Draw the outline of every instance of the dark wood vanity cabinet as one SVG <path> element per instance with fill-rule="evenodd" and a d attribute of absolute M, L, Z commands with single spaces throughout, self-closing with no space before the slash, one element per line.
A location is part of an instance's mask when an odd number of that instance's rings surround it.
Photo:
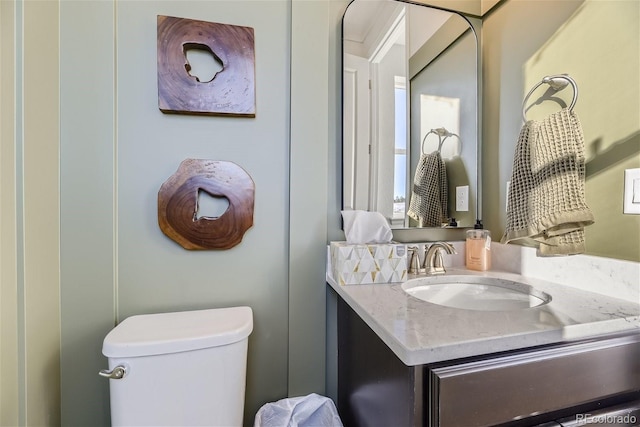
<path fill-rule="evenodd" d="M 548 426 L 583 425 L 587 416 L 601 416 L 597 421 L 620 421 L 609 425 L 640 425 L 640 330 L 629 333 L 526 349 L 428 365 L 410 366 L 404 365 L 389 348 L 342 299 L 338 298 L 338 410 L 345 427 L 366 426 L 396 427 L 411 426 Z"/>

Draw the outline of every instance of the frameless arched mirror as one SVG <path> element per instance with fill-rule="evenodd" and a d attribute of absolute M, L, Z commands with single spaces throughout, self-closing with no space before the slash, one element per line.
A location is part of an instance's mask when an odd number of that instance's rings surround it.
<path fill-rule="evenodd" d="M 396 0 L 354 0 L 346 9 L 343 19 L 343 101 L 343 208 L 381 212 L 394 230 L 394 237 L 426 229 L 462 229 L 473 226 L 480 217 L 479 171 L 479 62 L 477 37 L 469 18 L 453 12 Z"/>

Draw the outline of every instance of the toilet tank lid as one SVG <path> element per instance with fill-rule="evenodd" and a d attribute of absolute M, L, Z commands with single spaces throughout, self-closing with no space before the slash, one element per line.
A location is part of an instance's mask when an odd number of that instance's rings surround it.
<path fill-rule="evenodd" d="M 220 346 L 234 343 L 243 340 L 252 332 L 253 326 L 252 311 L 250 307 L 230 307 L 222 308 L 179 312 L 139 315 L 128 317 L 108 333 L 103 342 L 102 353 L 108 357 L 132 357 L 174 353 Z"/>

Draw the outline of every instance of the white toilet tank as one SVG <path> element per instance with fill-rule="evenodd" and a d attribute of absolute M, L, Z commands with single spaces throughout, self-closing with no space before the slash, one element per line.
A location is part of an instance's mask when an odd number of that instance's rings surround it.
<path fill-rule="evenodd" d="M 124 369 L 126 373 L 119 379 L 109 379 L 112 426 L 242 426 L 245 393 L 248 337 L 253 328 L 252 311 L 250 307 L 232 307 L 215 309 L 131 316 L 124 320 L 108 333 L 103 342 L 103 354 L 109 359 L 109 371 L 113 372 L 112 378 Z M 106 376 L 110 372 L 102 371 L 101 375 Z"/>

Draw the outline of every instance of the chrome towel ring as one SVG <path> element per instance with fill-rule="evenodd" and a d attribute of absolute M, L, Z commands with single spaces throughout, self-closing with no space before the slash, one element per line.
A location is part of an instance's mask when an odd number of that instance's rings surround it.
<path fill-rule="evenodd" d="M 454 136 L 460 139 L 458 135 L 449 131 L 446 128 L 442 127 L 441 128 L 431 129 L 424 137 L 421 144 L 421 153 L 426 155 L 424 148 L 424 144 L 427 138 L 431 134 L 436 134 L 439 139 L 438 150 L 436 151 L 440 152 L 442 146 L 447 138 Z"/>
<path fill-rule="evenodd" d="M 574 79 L 567 74 L 558 74 L 556 75 L 552 75 L 546 76 L 531 89 L 524 99 L 522 109 L 522 118 L 526 123 L 526 102 L 536 89 L 543 84 L 547 84 L 555 91 L 560 91 L 570 84 L 572 86 L 574 93 L 572 101 L 569 107 L 569 111 L 573 109 L 577 101 L 578 95 L 578 89 L 577 84 Z"/>

